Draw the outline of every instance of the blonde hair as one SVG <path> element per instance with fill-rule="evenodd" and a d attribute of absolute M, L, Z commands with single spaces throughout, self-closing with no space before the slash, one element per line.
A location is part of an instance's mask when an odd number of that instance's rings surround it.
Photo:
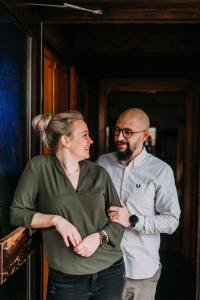
<path fill-rule="evenodd" d="M 32 123 L 33 129 L 37 132 L 38 132 L 44 145 L 49 148 L 52 152 L 56 152 L 59 140 L 62 135 L 70 136 L 73 132 L 73 123 L 78 120 L 84 120 L 84 119 L 81 113 L 77 111 L 70 111 L 68 112 L 64 112 L 53 115 L 49 113 L 43 114 L 38 115 L 33 118 Z"/>

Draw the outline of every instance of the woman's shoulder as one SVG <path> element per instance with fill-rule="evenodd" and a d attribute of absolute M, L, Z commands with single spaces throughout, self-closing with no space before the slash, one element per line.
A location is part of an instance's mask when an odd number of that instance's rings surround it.
<path fill-rule="evenodd" d="M 28 164 L 32 166 L 33 167 L 37 168 L 39 166 L 43 166 L 48 165 L 52 158 L 51 159 L 51 155 L 37 155 L 33 157 L 29 160 Z"/>

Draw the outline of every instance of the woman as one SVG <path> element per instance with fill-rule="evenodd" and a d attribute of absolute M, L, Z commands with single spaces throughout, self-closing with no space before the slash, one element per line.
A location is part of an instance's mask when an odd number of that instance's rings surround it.
<path fill-rule="evenodd" d="M 90 137 L 87 126 L 79 112 L 70 112 L 68 113 L 59 113 L 54 116 L 50 114 L 38 115 L 33 120 L 33 127 L 40 135 L 45 145 L 50 149 L 53 154 L 44 156 L 36 156 L 29 161 L 21 177 L 15 192 L 11 210 L 11 224 L 16 225 L 22 225 L 33 228 L 41 228 L 45 252 L 49 267 L 49 274 L 47 296 L 47 300 L 62 300 L 75 299 L 80 300 L 93 299 L 116 300 L 121 298 L 124 274 L 124 267 L 120 245 L 123 230 L 121 225 L 108 220 L 107 210 L 110 206 L 121 205 L 108 173 L 101 167 L 96 165 L 88 160 L 90 146 L 93 142 Z"/>

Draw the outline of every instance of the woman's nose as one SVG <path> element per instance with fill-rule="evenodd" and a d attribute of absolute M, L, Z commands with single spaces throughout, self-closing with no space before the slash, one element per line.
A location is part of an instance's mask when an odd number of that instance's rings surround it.
<path fill-rule="evenodd" d="M 93 144 L 94 143 L 92 139 L 89 137 L 89 144 Z"/>

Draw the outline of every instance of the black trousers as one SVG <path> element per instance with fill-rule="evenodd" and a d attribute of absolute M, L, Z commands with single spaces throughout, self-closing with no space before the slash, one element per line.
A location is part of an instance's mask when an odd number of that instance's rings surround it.
<path fill-rule="evenodd" d="M 94 274 L 84 275 L 69 275 L 49 268 L 49 274 L 47 294 L 47 300 L 122 300 L 122 293 L 124 285 L 125 271 L 123 259 L 120 259 L 108 268 L 98 272 Z"/>

